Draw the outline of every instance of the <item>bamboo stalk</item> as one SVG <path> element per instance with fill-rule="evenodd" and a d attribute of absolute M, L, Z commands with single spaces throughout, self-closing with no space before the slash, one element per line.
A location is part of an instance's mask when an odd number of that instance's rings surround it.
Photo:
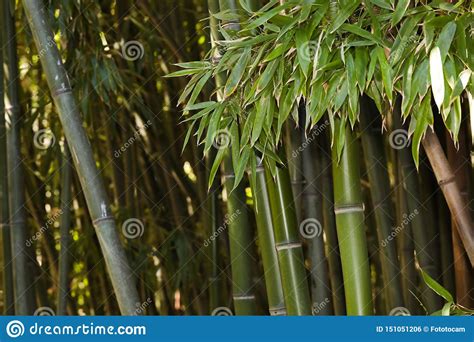
<path fill-rule="evenodd" d="M 431 164 L 436 177 L 444 195 L 452 216 L 456 223 L 456 227 L 472 266 L 474 267 L 474 234 L 473 225 L 468 204 L 461 194 L 460 190 L 455 180 L 455 177 L 451 167 L 448 162 L 443 150 L 436 135 L 432 130 L 428 129 L 422 142 L 425 151 Z"/>
<path fill-rule="evenodd" d="M 69 149 L 66 142 L 63 147 L 63 151 L 61 171 L 61 205 L 60 236 L 59 269 L 58 291 L 57 306 L 57 315 L 67 315 L 67 306 L 69 294 L 69 282 L 70 260 L 70 251 L 69 253 L 70 243 L 71 214 L 72 188 L 72 161 Z"/>
<path fill-rule="evenodd" d="M 276 248 L 280 266 L 283 289 L 287 311 L 288 315 L 311 315 L 309 290 L 307 281 L 303 255 L 302 246 L 299 236 L 290 180 L 288 169 L 281 167 L 277 167 L 275 180 L 267 169 L 265 170 L 266 182 L 268 189 L 271 208 Z"/>
<path fill-rule="evenodd" d="M 244 184 L 240 183 L 232 192 L 235 176 L 233 172 L 231 159 L 228 155 L 224 160 L 223 171 L 223 180 L 227 195 L 227 217 L 224 223 L 228 227 L 232 277 L 232 286 L 234 306 L 236 315 L 254 315 L 257 313 L 256 298 L 254 292 L 254 287 L 252 273 L 252 266 L 255 262 L 252 257 L 252 251 L 254 247 L 254 240 L 248 216 L 246 201 L 246 197 Z"/>
<path fill-rule="evenodd" d="M 345 315 L 346 311 L 345 305 L 344 290 L 341 261 L 337 236 L 334 208 L 334 197 L 332 173 L 331 153 L 329 144 L 330 138 L 330 131 L 327 119 L 325 120 L 326 127 L 322 133 L 318 137 L 320 149 L 320 154 L 322 178 L 322 201 L 323 209 L 324 229 L 326 240 L 326 253 L 329 267 L 333 301 L 334 305 L 334 311 L 336 315 Z"/>
<path fill-rule="evenodd" d="M 46 9 L 42 7 L 42 2 L 35 0 L 23 0 L 24 7 L 38 51 L 40 58 L 52 96 L 62 123 L 66 138 L 70 145 L 72 155 L 82 186 L 91 218 L 92 218 L 122 314 L 127 315 L 136 315 L 136 306 L 139 302 L 138 295 L 132 270 L 131 270 L 120 242 L 113 216 L 111 214 L 109 204 L 103 183 L 95 164 L 91 146 L 81 122 L 80 114 L 72 92 L 67 73 L 64 67 L 56 44 L 53 39 L 51 29 L 47 23 Z"/>
<path fill-rule="evenodd" d="M 3 32 L 0 35 L 0 200 L 1 204 L 0 213 L 0 222 L 2 241 L 3 276 L 4 312 L 5 315 L 14 315 L 13 271 L 11 243 L 11 231 L 9 223 L 9 207 L 8 184 L 7 146 L 7 134 L 5 118 L 5 112 L 4 99 L 5 95 L 4 86 L 4 44 L 5 38 Z M 4 18 L 4 3 L 0 7 L 0 18 Z"/>
<path fill-rule="evenodd" d="M 321 190 L 322 186 L 322 153 L 318 141 L 311 141 L 310 139 L 314 139 L 313 134 L 317 134 L 319 128 L 315 127 L 315 131 L 310 132 L 310 138 L 306 142 L 307 145 L 302 152 L 303 171 L 305 184 L 303 191 L 303 216 L 304 220 L 300 220 L 300 232 L 309 241 L 308 251 L 311 267 L 310 266 L 311 283 L 312 305 L 314 315 L 331 315 L 334 313 L 328 265 L 325 252 L 324 236 L 323 231 L 324 227 L 323 206 Z"/>
<path fill-rule="evenodd" d="M 394 221 L 393 210 L 390 196 L 391 192 L 389 177 L 387 170 L 387 164 L 381 132 L 382 125 L 380 115 L 377 110 L 374 103 L 370 101 L 368 97 L 363 97 L 361 101 L 361 108 L 360 123 L 361 137 L 370 187 L 371 199 L 375 214 L 376 227 L 384 290 L 389 307 L 389 311 L 394 308 L 403 306 L 402 290 L 399 276 L 400 270 L 397 254 L 396 239 L 388 240 L 391 235 Z"/>
<path fill-rule="evenodd" d="M 286 309 L 284 296 L 281 277 L 281 273 L 276 249 L 271 209 L 263 165 L 259 165 L 256 170 L 256 182 L 255 187 L 252 192 L 255 197 L 255 202 L 256 219 L 259 243 L 262 259 L 266 289 L 269 307 L 269 311 L 271 315 L 286 315 Z"/>
<path fill-rule="evenodd" d="M 20 142 L 21 140 L 21 115 L 19 101 L 19 76 L 16 40 L 14 9 L 10 7 L 15 4 L 10 1 L 3 1 L 3 13 L 6 47 L 5 61 L 7 65 L 6 82 L 7 87 L 6 96 L 6 112 L 10 119 L 10 128 L 8 132 L 8 174 L 10 205 L 10 220 L 14 277 L 15 311 L 17 315 L 27 315 L 32 313 L 32 304 L 29 299 L 29 294 L 31 281 L 28 270 L 28 256 L 26 248 L 27 233 L 25 211 L 25 200 L 23 171 Z"/>
<path fill-rule="evenodd" d="M 336 148 L 333 148 L 333 168 L 335 212 L 338 238 L 341 255 L 347 313 L 349 315 L 373 315 L 373 307 L 371 290 L 370 271 L 364 221 L 364 207 L 360 185 L 359 156 L 359 146 L 354 134 L 347 124 L 345 130 L 345 145 L 338 163 Z M 335 121 L 337 132 L 342 122 L 337 117 Z"/>

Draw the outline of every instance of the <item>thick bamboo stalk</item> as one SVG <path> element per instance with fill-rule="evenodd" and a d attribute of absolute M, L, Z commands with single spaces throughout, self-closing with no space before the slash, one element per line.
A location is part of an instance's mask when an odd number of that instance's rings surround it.
<path fill-rule="evenodd" d="M 330 143 L 330 131 L 328 121 L 325 121 L 326 127 L 322 133 L 318 137 L 320 149 L 322 181 L 322 199 L 324 224 L 324 229 L 326 241 L 326 253 L 329 266 L 333 300 L 334 306 L 334 311 L 336 315 L 345 315 L 346 310 L 341 260 L 337 236 L 334 208 L 334 194 L 333 187 L 332 168 Z"/>
<path fill-rule="evenodd" d="M 111 213 L 103 182 L 99 174 L 94 160 L 91 146 L 82 124 L 79 111 L 73 95 L 68 76 L 64 67 L 56 44 L 53 39 L 51 29 L 48 24 L 48 17 L 41 1 L 35 0 L 23 0 L 24 7 L 39 54 L 46 78 L 64 130 L 66 139 L 70 145 L 72 157 L 83 189 L 90 215 L 93 221 L 120 308 L 122 315 L 136 315 L 136 307 L 139 301 L 133 273 L 129 266 L 128 262 L 119 238 L 114 219 Z"/>
<path fill-rule="evenodd" d="M 389 311 L 394 308 L 403 306 L 403 301 L 401 284 L 399 275 L 400 271 L 399 263 L 397 255 L 396 239 L 390 239 L 394 220 L 394 211 L 390 197 L 391 193 L 388 171 L 388 165 L 386 160 L 381 131 L 382 124 L 380 119 L 380 115 L 377 110 L 374 103 L 370 101 L 367 97 L 363 97 L 361 103 L 360 126 L 362 143 L 370 187 L 371 198 L 374 211 L 377 231 L 377 235 L 384 291 L 388 302 Z"/>
<path fill-rule="evenodd" d="M 69 149 L 66 142 L 63 147 L 63 151 L 61 171 L 61 199 L 60 238 L 59 269 L 57 313 L 59 315 L 67 315 L 67 306 L 69 294 L 69 282 L 70 260 L 70 232 L 71 224 L 72 178 L 72 161 Z"/>
<path fill-rule="evenodd" d="M 278 255 L 276 249 L 271 209 L 263 165 L 259 165 L 256 170 L 256 180 L 255 189 L 252 189 L 255 197 L 255 203 L 256 219 L 258 234 L 259 244 L 261 252 L 266 289 L 269 307 L 269 311 L 271 315 L 286 315 L 286 309 L 282 284 L 280 266 L 278 260 Z"/>
<path fill-rule="evenodd" d="M 7 87 L 5 108 L 6 112 L 9 117 L 10 127 L 8 133 L 8 174 L 10 205 L 10 221 L 12 248 L 12 257 L 14 273 L 15 311 L 17 315 L 25 315 L 32 314 L 32 304 L 29 299 L 29 291 L 31 285 L 30 272 L 28 272 L 28 255 L 25 242 L 27 239 L 24 185 L 22 160 L 20 144 L 21 138 L 21 117 L 19 101 L 19 78 L 18 61 L 16 47 L 16 36 L 14 10 L 11 6 L 15 3 L 8 1 L 4 1 L 2 5 L 4 10 L 3 15 L 5 35 L 6 47 L 5 61 L 7 65 L 6 82 Z"/>
<path fill-rule="evenodd" d="M 451 212 L 452 216 L 456 223 L 456 227 L 472 266 L 474 267 L 474 232 L 472 219 L 469 210 L 468 204 L 461 194 L 460 190 L 455 180 L 455 177 L 451 167 L 448 162 L 443 150 L 435 133 L 430 129 L 428 129 L 422 142 L 427 155 L 437 179 L 438 183 L 442 190 Z"/>
<path fill-rule="evenodd" d="M 288 315 L 311 315 L 309 291 L 305 268 L 301 241 L 300 241 L 292 194 L 291 183 L 287 168 L 279 167 L 276 172 L 275 180 L 267 169 L 265 170 L 267 186 L 269 194 L 276 247 L 280 266 L 285 301 Z"/>
<path fill-rule="evenodd" d="M 253 315 L 257 314 L 256 298 L 254 292 L 254 286 L 252 272 L 252 265 L 256 262 L 253 258 L 254 240 L 251 223 L 249 221 L 246 200 L 245 188 L 243 183 L 239 184 L 232 192 L 235 176 L 233 172 L 231 159 L 228 155 L 224 160 L 223 175 L 223 179 L 227 197 L 227 216 L 224 224 L 228 227 L 232 277 L 232 287 L 234 306 L 236 315 Z"/>
<path fill-rule="evenodd" d="M 347 312 L 348 315 L 373 315 L 373 307 L 371 290 L 370 269 L 365 231 L 364 216 L 364 207 L 360 184 L 359 155 L 359 145 L 348 124 L 345 128 L 345 145 L 338 163 L 336 149 L 333 147 L 333 163 L 334 197 L 337 231 L 341 256 Z M 342 124 L 340 118 L 335 118 L 336 130 Z"/>
<path fill-rule="evenodd" d="M 5 315 L 14 315 L 13 271 L 11 241 L 11 232 L 9 222 L 9 207 L 8 184 L 7 148 L 7 134 L 5 118 L 5 112 L 4 99 L 5 95 L 4 86 L 4 70 L 3 65 L 4 57 L 4 46 L 5 38 L 3 32 L 0 35 L 0 200 L 1 204 L 0 211 L 0 222 L 2 241 L 3 278 L 4 312 Z M 4 7 L 3 3 L 0 7 L 0 18 L 4 18 Z"/>

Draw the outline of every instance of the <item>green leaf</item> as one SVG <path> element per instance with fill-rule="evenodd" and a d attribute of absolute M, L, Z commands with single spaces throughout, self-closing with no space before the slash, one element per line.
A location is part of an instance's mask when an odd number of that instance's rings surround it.
<path fill-rule="evenodd" d="M 353 13 L 359 5 L 361 1 L 359 0 L 350 0 L 346 2 L 345 2 L 343 7 L 339 10 L 336 16 L 332 21 L 330 26 L 328 30 L 330 33 L 334 33 Z"/>
<path fill-rule="evenodd" d="M 377 57 L 380 65 L 382 76 L 382 80 L 386 93 L 388 99 L 390 103 L 392 103 L 393 95 L 392 69 L 391 68 L 387 60 L 385 55 L 384 50 L 381 46 L 375 49 L 377 49 Z"/>
<path fill-rule="evenodd" d="M 235 173 L 234 184 L 232 190 L 232 191 L 235 190 L 241 181 L 245 172 L 252 149 L 247 145 L 246 144 L 243 149 L 241 156 L 239 160 L 237 168 L 236 167 L 234 171 Z"/>
<path fill-rule="evenodd" d="M 431 107 L 431 97 L 428 95 L 426 95 L 423 100 L 420 106 L 416 120 L 416 126 L 415 130 L 413 134 L 412 147 L 412 153 L 415 164 L 418 169 L 419 163 L 419 150 L 422 139 L 425 133 L 428 126 L 433 124 L 433 115 Z"/>
<path fill-rule="evenodd" d="M 436 45 L 439 49 L 442 62 L 444 62 L 449 50 L 455 34 L 456 30 L 456 23 L 453 21 L 449 21 L 443 28 L 436 43 Z"/>
<path fill-rule="evenodd" d="M 215 177 L 219 167 L 222 161 L 226 151 L 226 149 L 222 148 L 220 149 L 218 149 L 215 159 L 212 166 L 209 174 L 208 189 L 211 189 Z"/>
<path fill-rule="evenodd" d="M 224 98 L 229 97 L 237 88 L 243 76 L 251 56 L 251 48 L 247 47 L 243 52 L 238 62 L 232 70 L 231 74 L 229 76 L 224 89 Z"/>
<path fill-rule="evenodd" d="M 391 25 L 394 26 L 402 19 L 410 3 L 410 0 L 399 0 L 395 9 L 392 16 Z"/>
<path fill-rule="evenodd" d="M 272 79 L 278 65 L 278 60 L 272 60 L 266 67 L 264 71 L 260 76 L 256 84 L 256 92 L 257 94 L 264 90 L 267 85 L 269 84 Z"/>
<path fill-rule="evenodd" d="M 254 20 L 247 26 L 246 25 L 245 29 L 250 30 L 254 29 L 263 24 L 278 14 L 282 11 L 292 6 L 294 6 L 294 4 L 290 2 L 284 4 L 262 13 L 265 13 L 263 15 L 259 16 Z M 263 12 L 263 7 L 262 10 Z"/>
<path fill-rule="evenodd" d="M 386 44 L 379 38 L 375 36 L 371 33 L 354 24 L 343 24 L 342 26 L 341 24 L 341 29 L 355 34 L 382 46 L 386 46 Z"/>
<path fill-rule="evenodd" d="M 453 296 L 441 285 L 428 274 L 421 269 L 420 269 L 424 282 L 435 292 L 442 297 L 448 302 L 454 302 Z"/>

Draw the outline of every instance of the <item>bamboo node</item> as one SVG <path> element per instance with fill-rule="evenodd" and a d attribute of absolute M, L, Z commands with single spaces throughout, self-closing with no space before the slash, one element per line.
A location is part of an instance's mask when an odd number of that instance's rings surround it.
<path fill-rule="evenodd" d="M 54 97 L 61 96 L 59 95 L 70 93 L 72 92 L 72 88 L 68 87 L 64 87 L 66 88 L 61 88 L 56 90 L 52 92 L 53 96 Z"/>
<path fill-rule="evenodd" d="M 364 203 L 360 203 L 358 204 L 349 204 L 345 205 L 337 206 L 334 207 L 334 212 L 336 215 L 341 214 L 359 212 L 364 212 L 365 210 L 365 205 Z"/>
<path fill-rule="evenodd" d="M 302 247 L 302 244 L 299 242 L 293 242 L 291 243 L 287 243 L 277 244 L 276 246 L 276 250 L 278 251 L 290 249 L 298 248 Z"/>
<path fill-rule="evenodd" d="M 251 300 L 255 299 L 255 295 L 234 295 L 233 298 L 235 300 Z"/>
<path fill-rule="evenodd" d="M 456 179 L 454 175 L 452 175 L 452 176 L 445 179 L 440 179 L 438 182 L 439 186 L 442 187 L 453 182 L 455 182 Z"/>
<path fill-rule="evenodd" d="M 103 216 L 105 217 L 100 217 L 92 221 L 93 225 L 96 227 L 101 223 L 106 221 L 110 221 L 114 222 L 114 217 L 112 216 Z"/>
<path fill-rule="evenodd" d="M 271 316 L 286 316 L 287 314 L 286 307 L 281 307 L 279 308 L 269 308 L 269 312 Z"/>

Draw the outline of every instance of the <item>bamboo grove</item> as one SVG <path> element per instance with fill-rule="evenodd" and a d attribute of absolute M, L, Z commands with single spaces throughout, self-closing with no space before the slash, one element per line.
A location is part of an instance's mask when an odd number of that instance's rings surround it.
<path fill-rule="evenodd" d="M 473 79 L 474 18 L 470 1 L 370 0 L 188 0 L 170 1 L 90 0 L 2 0 L 0 8 L 0 146 L 1 306 L 5 315 L 461 315 L 474 314 L 474 201 L 474 86 Z"/>

